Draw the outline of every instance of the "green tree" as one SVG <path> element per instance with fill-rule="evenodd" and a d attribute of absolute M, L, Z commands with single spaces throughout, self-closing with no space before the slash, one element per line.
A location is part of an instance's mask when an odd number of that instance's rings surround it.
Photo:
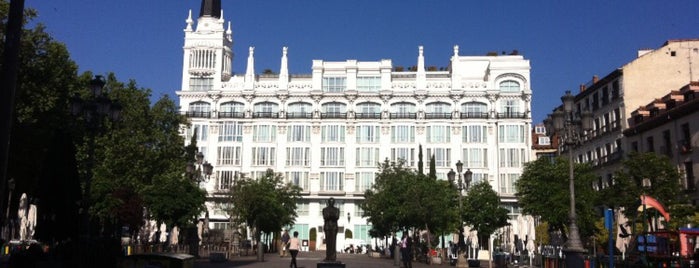
<path fill-rule="evenodd" d="M 646 153 L 632 152 L 622 163 L 623 168 L 616 172 L 613 183 L 604 188 L 600 192 L 598 203 L 609 207 L 623 207 L 626 218 L 633 219 L 638 216 L 637 211 L 641 201 L 640 196 L 644 194 L 654 198 L 664 205 L 672 215 L 678 217 L 671 217 L 671 226 L 680 226 L 688 223 L 692 214 L 697 211 L 695 207 L 686 207 L 687 201 L 685 196 L 681 194 L 682 188 L 679 183 L 681 176 L 677 169 L 666 156 L 653 153 Z M 643 179 L 649 179 L 651 185 L 646 188 L 642 186 Z"/>
<path fill-rule="evenodd" d="M 569 222 L 570 201 L 569 180 L 569 162 L 561 156 L 553 160 L 546 158 L 541 158 L 526 164 L 522 175 L 515 185 L 517 198 L 523 213 L 539 217 L 549 224 L 550 231 L 559 231 L 567 237 L 567 226 Z M 594 222 L 597 217 L 594 209 L 595 193 L 591 186 L 595 178 L 589 165 L 575 163 L 574 168 L 577 224 L 580 231 L 580 236 L 584 239 L 593 235 L 595 229 Z"/>
<path fill-rule="evenodd" d="M 269 234 L 280 231 L 285 226 L 292 225 L 297 217 L 296 208 L 297 201 L 300 199 L 300 193 L 301 189 L 297 186 L 290 184 L 284 184 L 282 176 L 278 174 L 275 174 L 273 170 L 268 169 L 263 177 L 256 179 L 240 179 L 231 189 L 231 207 L 229 213 L 232 217 L 233 221 L 239 224 L 245 224 L 253 230 L 254 236 L 259 242 L 263 233 Z M 264 261 L 262 243 L 258 243 L 257 257 L 258 261 Z"/>
<path fill-rule="evenodd" d="M 463 197 L 463 207 L 462 220 L 465 224 L 473 227 L 478 233 L 479 241 L 488 241 L 488 237 L 498 229 L 509 225 L 508 221 L 508 210 L 500 206 L 500 199 L 498 195 L 486 181 L 482 181 L 471 186 L 467 191 L 467 195 Z"/>

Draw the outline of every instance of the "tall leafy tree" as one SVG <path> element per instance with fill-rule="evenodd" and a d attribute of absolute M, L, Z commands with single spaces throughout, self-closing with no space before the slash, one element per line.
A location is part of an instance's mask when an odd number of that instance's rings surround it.
<path fill-rule="evenodd" d="M 553 160 L 546 158 L 541 158 L 526 164 L 522 175 L 515 185 L 517 191 L 516 195 L 523 213 L 541 217 L 541 220 L 548 223 L 551 231 L 559 231 L 567 237 L 566 233 L 569 222 L 570 201 L 569 180 L 569 162 L 561 156 Z M 591 186 L 595 178 L 588 164 L 574 164 L 575 192 L 577 222 L 580 232 L 581 238 L 585 239 L 593 234 L 595 229 L 594 221 L 597 217 L 594 210 L 595 192 Z"/>
<path fill-rule="evenodd" d="M 420 143 L 418 153 L 418 174 L 424 174 L 423 170 L 424 166 L 423 159 L 422 146 Z"/>
<path fill-rule="evenodd" d="M 253 179 L 245 178 L 237 181 L 231 190 L 231 207 L 229 213 L 232 217 L 232 220 L 239 224 L 244 224 L 251 228 L 257 241 L 261 241 L 261 237 L 263 233 L 272 233 L 280 231 L 283 227 L 293 224 L 297 216 L 296 209 L 296 205 L 300 197 L 301 188 L 289 183 L 284 183 L 283 177 L 279 174 L 275 174 L 273 170 L 268 169 L 264 175 L 257 179 Z M 264 261 L 262 243 L 258 243 L 258 261 Z"/>
<path fill-rule="evenodd" d="M 646 153 L 632 152 L 622 163 L 623 168 L 617 171 L 612 184 L 608 183 L 600 192 L 598 204 L 610 207 L 623 208 L 626 217 L 630 219 L 637 217 L 637 209 L 641 203 L 640 196 L 644 194 L 653 197 L 664 205 L 674 217 L 670 223 L 675 226 L 679 226 L 688 223 L 692 214 L 697 211 L 696 207 L 687 209 L 685 196 L 681 194 L 682 188 L 679 183 L 681 176 L 677 169 L 666 156 L 648 152 Z M 649 187 L 643 188 L 643 179 L 647 179 L 651 182 Z"/>
<path fill-rule="evenodd" d="M 467 194 L 463 199 L 463 208 L 462 219 L 465 224 L 473 227 L 478 233 L 479 241 L 488 241 L 488 237 L 498 229 L 509 225 L 508 220 L 508 210 L 500 206 L 500 199 L 498 195 L 486 181 L 482 181 L 471 186 L 468 190 Z"/>

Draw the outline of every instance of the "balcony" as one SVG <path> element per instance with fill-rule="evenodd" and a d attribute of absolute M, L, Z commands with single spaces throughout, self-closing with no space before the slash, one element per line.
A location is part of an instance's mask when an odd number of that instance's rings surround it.
<path fill-rule="evenodd" d="M 243 112 L 219 112 L 218 114 L 219 118 L 243 118 L 245 117 L 245 113 Z"/>
<path fill-rule="evenodd" d="M 500 119 L 521 119 L 526 118 L 526 113 L 518 112 L 508 112 L 504 113 L 497 113 L 497 118 Z"/>
<path fill-rule="evenodd" d="M 312 119 L 313 115 L 313 113 L 299 112 L 290 112 L 286 114 L 286 118 L 289 119 Z"/>
<path fill-rule="evenodd" d="M 487 119 L 489 116 L 490 115 L 486 112 L 461 112 L 460 117 L 462 119 L 478 118 L 479 119 Z"/>
<path fill-rule="evenodd" d="M 390 119 L 417 119 L 417 113 L 390 113 Z"/>
<path fill-rule="evenodd" d="M 253 112 L 253 118 L 279 118 L 279 113 L 277 112 Z"/>
<path fill-rule="evenodd" d="M 213 114 L 209 111 L 187 111 L 184 113 L 186 117 L 193 118 L 211 118 L 211 114 Z"/>
<path fill-rule="evenodd" d="M 679 140 L 678 143 L 679 152 L 682 154 L 687 154 L 692 152 L 693 151 L 691 143 L 687 140 Z"/>
<path fill-rule="evenodd" d="M 347 117 L 347 113 L 345 112 L 339 113 L 341 112 L 331 112 L 329 113 L 321 113 L 321 119 L 346 119 Z"/>
<path fill-rule="evenodd" d="M 450 113 L 425 113 L 425 119 L 450 119 L 452 118 L 452 114 Z"/>
<path fill-rule="evenodd" d="M 355 113 L 355 119 L 381 119 L 381 113 Z"/>

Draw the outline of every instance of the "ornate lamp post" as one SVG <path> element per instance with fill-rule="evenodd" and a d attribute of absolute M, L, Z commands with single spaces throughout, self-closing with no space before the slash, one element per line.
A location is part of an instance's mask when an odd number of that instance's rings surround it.
<path fill-rule="evenodd" d="M 76 117 L 82 117 L 86 123 L 88 136 L 88 143 L 87 147 L 88 151 L 87 174 L 85 182 L 82 204 L 82 211 L 85 223 L 85 235 L 87 240 L 89 240 L 90 234 L 90 222 L 89 209 L 91 205 L 90 197 L 91 191 L 91 180 L 93 179 L 95 140 L 96 135 L 103 130 L 103 125 L 106 120 L 117 121 L 121 119 L 122 106 L 115 100 L 111 99 L 108 95 L 108 90 L 105 86 L 106 82 L 103 76 L 97 74 L 90 82 L 90 88 L 91 96 L 88 98 L 82 98 L 77 92 L 71 99 L 71 114 Z"/>
<path fill-rule="evenodd" d="M 569 223 L 569 235 L 565 245 L 564 252 L 566 256 L 566 267 L 573 268 L 584 267 L 584 262 L 583 257 L 584 249 L 581 241 L 578 227 L 576 221 L 575 194 L 574 179 L 573 146 L 581 143 L 586 132 L 592 130 L 592 114 L 588 111 L 583 111 L 578 118 L 573 112 L 573 107 L 575 98 L 570 91 L 566 91 L 566 94 L 561 98 L 563 103 L 563 111 L 559 108 L 550 115 L 548 121 L 553 123 L 554 130 L 558 135 L 562 144 L 567 146 L 569 165 L 569 182 L 570 200 Z"/>
<path fill-rule="evenodd" d="M 463 253 L 465 244 L 464 241 L 463 229 L 462 212 L 462 202 L 463 192 L 464 188 L 467 192 L 470 185 L 472 174 L 469 168 L 463 175 L 464 176 L 462 179 L 463 164 L 460 160 L 456 163 L 457 173 L 452 169 L 447 174 L 448 178 L 452 183 L 456 183 L 457 188 L 459 191 L 459 195 L 458 199 L 459 203 L 459 216 L 460 226 L 459 226 L 458 257 L 457 267 L 466 267 L 467 265 L 465 258 Z M 455 182 L 456 173 L 460 174 L 459 175 L 458 182 Z"/>
<path fill-rule="evenodd" d="M 188 162 L 185 169 L 186 173 L 190 180 L 197 183 L 197 186 L 200 187 L 200 184 L 209 180 L 210 177 L 213 172 L 213 167 L 211 164 L 204 160 L 204 153 L 196 151 L 194 161 Z M 199 255 L 199 240 L 197 227 L 198 221 L 198 217 L 195 216 L 194 221 L 194 226 L 188 229 L 187 233 L 189 248 L 189 254 L 198 257 Z M 208 226 L 201 227 L 204 229 L 208 228 Z"/>
<path fill-rule="evenodd" d="M 7 206 L 5 216 L 5 223 L 3 237 L 6 241 L 10 241 L 13 237 L 12 238 L 13 228 L 13 224 L 9 216 L 11 200 L 12 200 L 12 192 L 14 191 L 15 185 L 15 180 L 14 178 L 10 178 L 7 182 L 8 196 Z"/>

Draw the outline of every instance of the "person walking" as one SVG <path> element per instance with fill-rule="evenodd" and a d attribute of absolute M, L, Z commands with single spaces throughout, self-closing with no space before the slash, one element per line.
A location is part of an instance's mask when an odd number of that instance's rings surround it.
<path fill-rule="evenodd" d="M 412 268 L 411 257 L 411 250 L 412 242 L 410 238 L 407 233 L 406 231 L 403 235 L 400 246 L 401 246 L 401 253 L 403 261 L 404 266 L 402 267 L 407 268 Z"/>
<path fill-rule="evenodd" d="M 281 237 L 281 246 L 280 257 L 285 257 L 288 250 L 288 244 L 290 240 L 290 237 L 288 232 L 285 228 Z"/>
<path fill-rule="evenodd" d="M 293 238 L 290 239 L 288 244 L 288 248 L 291 256 L 290 268 L 298 268 L 296 261 L 296 257 L 297 257 L 299 251 L 300 245 L 298 237 L 298 233 L 296 230 L 293 234 Z"/>

